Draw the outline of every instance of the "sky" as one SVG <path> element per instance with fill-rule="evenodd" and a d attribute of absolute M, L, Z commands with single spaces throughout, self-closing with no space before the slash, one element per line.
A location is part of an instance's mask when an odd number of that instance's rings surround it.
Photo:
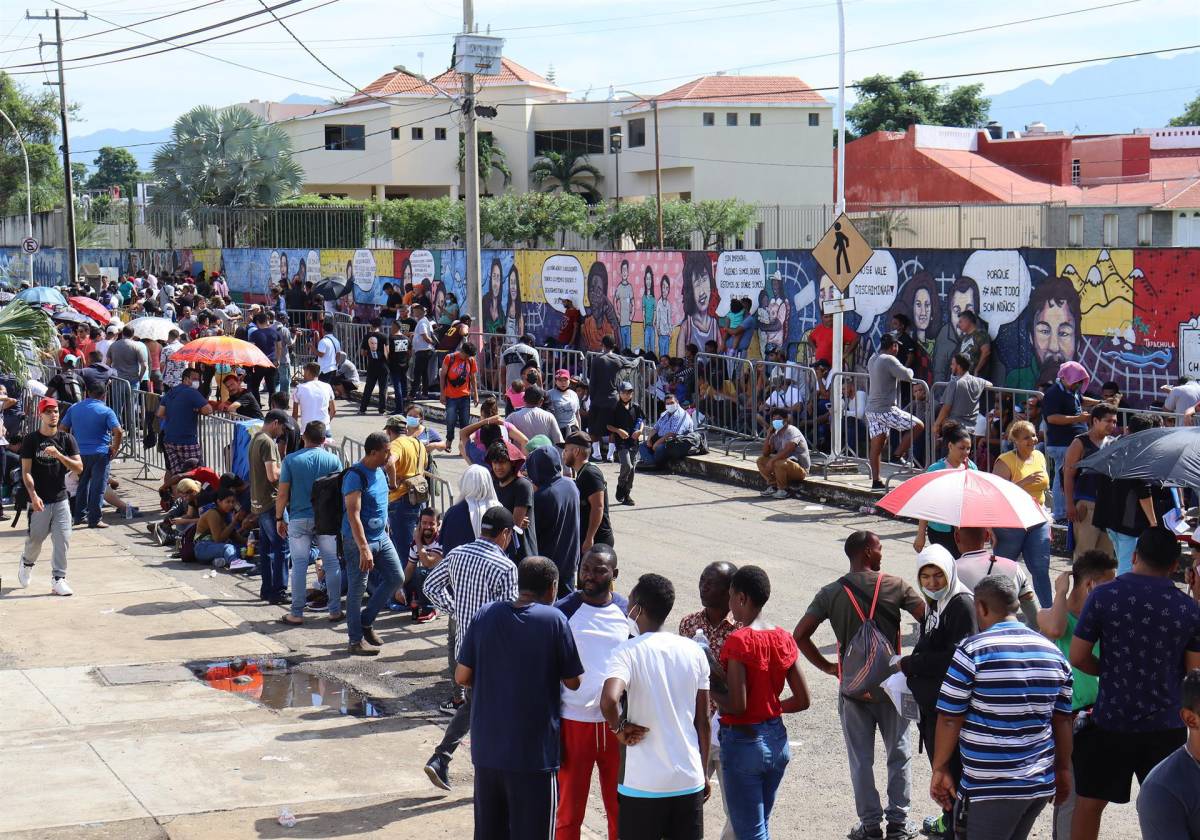
<path fill-rule="evenodd" d="M 830 0 L 613 0 L 602 4 L 538 0 L 477 0 L 475 12 L 479 29 L 506 37 L 504 55 L 543 75 L 553 66 L 558 83 L 578 96 L 606 97 L 611 87 L 651 95 L 708 72 L 797 76 L 816 88 L 837 83 L 837 6 Z M 1043 0 L 976 0 L 966 3 L 943 0 L 846 0 L 846 80 L 913 69 L 927 76 L 1009 68 L 1200 43 L 1200 19 L 1193 0 L 1084 0 L 1048 3 Z M 335 98 L 354 92 L 297 45 L 265 12 L 228 27 L 176 40 L 182 43 L 261 22 L 266 25 L 194 47 L 201 54 L 175 49 L 163 55 L 67 71 L 68 98 L 79 106 L 73 134 L 108 128 L 161 129 L 195 104 L 221 106 L 251 99 L 280 99 L 292 93 Z M 462 6 L 453 0 L 299 0 L 277 11 L 292 30 L 332 69 L 361 88 L 399 63 L 432 75 L 448 66 L 453 35 L 462 25 Z M 80 57 L 167 37 L 263 9 L 257 0 L 104 0 L 92 5 L 70 0 L 72 8 L 90 11 L 91 20 L 63 23 L 66 57 Z M 15 67 L 38 61 L 37 34 L 53 37 L 53 23 L 24 21 L 24 0 L 0 0 L 0 65 L 30 90 L 40 90 L 50 67 Z M 1073 66 L 955 79 L 954 84 L 983 81 L 986 92 L 1005 91 L 1032 79 L 1052 80 Z M 149 18 L 186 10 L 183 14 L 143 24 Z M 935 38 L 931 36 L 983 27 L 992 28 Z M 111 23 L 135 28 L 104 33 Z M 99 58 L 72 62 L 83 66 L 106 59 Z"/>

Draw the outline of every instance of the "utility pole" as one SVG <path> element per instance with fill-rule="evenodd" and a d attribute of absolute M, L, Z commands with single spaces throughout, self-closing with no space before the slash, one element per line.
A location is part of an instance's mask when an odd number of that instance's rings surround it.
<path fill-rule="evenodd" d="M 658 244 L 658 250 L 664 250 L 662 189 L 661 173 L 659 118 L 659 103 L 657 97 L 653 101 L 653 110 L 655 153 L 655 174 Z"/>
<path fill-rule="evenodd" d="M 464 75 L 463 79 L 465 123 L 464 176 L 466 184 L 466 204 L 465 208 L 466 224 L 466 263 L 468 308 L 475 321 L 474 330 L 482 334 L 483 328 L 481 266 L 480 200 L 479 191 L 479 154 L 475 107 L 476 78 L 473 73 Z M 475 28 L 473 0 L 463 0 L 464 34 L 472 34 Z"/>
<path fill-rule="evenodd" d="M 839 121 L 836 163 L 836 203 L 833 218 L 838 219 L 845 210 L 845 138 L 846 115 L 845 80 L 845 24 L 843 0 L 837 0 L 838 34 L 838 59 Z M 838 377 L 843 371 L 843 343 L 844 313 L 839 309 L 833 316 L 832 328 L 834 337 L 832 365 L 834 386 L 831 395 L 831 453 L 834 458 L 840 457 L 843 432 L 843 401 L 842 384 Z"/>
<path fill-rule="evenodd" d="M 57 86 L 59 94 L 62 141 L 61 147 L 63 163 L 67 252 L 68 258 L 66 284 L 72 284 L 77 276 L 78 262 L 75 223 L 73 185 L 72 181 L 65 82 L 63 63 L 63 44 L 61 26 L 62 20 L 88 20 L 87 13 L 75 16 L 62 17 L 61 10 L 56 8 L 52 15 L 48 12 L 38 15 L 26 14 L 26 20 L 55 20 L 55 40 L 49 43 L 39 36 L 39 48 L 52 42 L 56 49 L 58 78 L 57 82 L 43 82 L 47 86 Z"/>

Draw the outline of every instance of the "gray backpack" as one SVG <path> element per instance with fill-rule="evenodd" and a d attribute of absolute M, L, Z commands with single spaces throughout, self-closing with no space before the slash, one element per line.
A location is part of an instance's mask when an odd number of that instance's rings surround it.
<path fill-rule="evenodd" d="M 877 579 L 869 611 L 865 614 L 856 597 L 848 577 L 841 580 L 842 586 L 863 623 L 849 640 L 842 652 L 840 670 L 840 690 L 843 696 L 859 701 L 876 702 L 884 699 L 885 695 L 880 686 L 892 673 L 890 661 L 897 651 L 880 630 L 874 618 L 880 587 L 884 576 L 881 572 Z"/>

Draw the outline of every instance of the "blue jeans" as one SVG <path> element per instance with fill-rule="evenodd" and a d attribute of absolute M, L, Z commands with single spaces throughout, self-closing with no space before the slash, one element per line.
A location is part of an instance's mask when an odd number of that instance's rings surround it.
<path fill-rule="evenodd" d="M 412 542 L 414 532 L 420 517 L 421 506 L 411 504 L 404 497 L 388 504 L 388 523 L 390 537 L 398 555 L 403 555 L 399 562 L 402 569 Z"/>
<path fill-rule="evenodd" d="M 1117 572 L 1118 576 L 1132 570 L 1132 554 L 1136 546 L 1137 538 L 1117 532 L 1112 529 L 1105 530 L 1113 545 L 1118 565 Z"/>
<path fill-rule="evenodd" d="M 194 552 L 197 560 L 208 561 L 214 561 L 214 567 L 228 567 L 238 555 L 238 550 L 235 545 L 228 543 L 217 543 L 210 540 L 203 540 L 194 543 Z"/>
<path fill-rule="evenodd" d="M 1046 445 L 1045 454 L 1052 462 L 1052 494 L 1053 498 L 1052 507 L 1053 517 L 1057 522 L 1066 518 L 1066 509 L 1065 494 L 1062 483 L 1061 466 L 1064 461 L 1068 446 L 1052 446 Z"/>
<path fill-rule="evenodd" d="M 316 544 L 325 572 L 325 581 L 329 598 L 328 612 L 333 615 L 341 612 L 342 579 L 340 564 L 337 554 L 336 535 L 316 535 L 314 528 L 314 519 L 310 517 L 290 519 L 288 525 L 288 543 L 292 560 L 291 575 L 291 615 L 302 618 L 306 601 L 308 567 L 311 561 L 312 545 Z"/>
<path fill-rule="evenodd" d="M 455 441 L 454 434 L 456 428 L 462 428 L 471 424 L 470 410 L 471 406 L 470 397 L 460 397 L 446 398 L 445 412 L 446 434 L 447 448 L 452 447 Z"/>
<path fill-rule="evenodd" d="M 620 325 L 619 328 L 621 344 L 621 348 L 631 348 L 632 344 L 632 325 Z"/>
<path fill-rule="evenodd" d="M 76 523 L 82 522 L 86 511 L 88 527 L 95 527 L 100 520 L 104 492 L 109 479 L 110 463 L 109 453 L 82 455 L 83 468 L 75 498 L 74 519 Z"/>
<path fill-rule="evenodd" d="M 791 757 L 786 729 L 780 717 L 760 723 L 734 728 L 722 725 L 719 733 L 722 773 L 722 794 L 728 805 L 730 823 L 738 840 L 769 840 L 768 824 L 776 793 Z M 742 730 L 754 730 L 754 735 Z"/>
<path fill-rule="evenodd" d="M 667 457 L 667 449 L 666 445 L 653 449 L 645 443 L 639 444 L 639 460 L 643 462 L 650 463 L 657 467 L 662 467 L 666 463 Z"/>
<path fill-rule="evenodd" d="M 669 355 L 670 337 L 669 335 L 659 335 L 658 338 L 659 350 L 658 354 L 660 357 Z"/>
<path fill-rule="evenodd" d="M 405 383 L 407 370 L 402 369 L 400 370 L 389 370 L 389 376 L 395 404 L 395 413 L 401 413 L 404 411 L 405 399 Z"/>
<path fill-rule="evenodd" d="M 351 539 L 345 539 L 343 548 L 348 585 L 347 594 L 347 627 L 350 644 L 363 640 L 363 626 L 370 627 L 379 613 L 401 586 L 403 577 L 396 551 L 390 538 L 385 535 L 380 539 L 368 543 L 373 556 L 374 564 L 372 571 L 378 575 L 381 585 L 375 587 L 364 608 L 362 602 L 368 573 L 360 569 L 360 554 L 357 544 Z"/>
<path fill-rule="evenodd" d="M 259 567 L 261 577 L 260 588 L 260 598 L 265 601 L 275 600 L 286 591 L 287 573 L 290 554 L 287 541 L 280 537 L 276 528 L 274 507 L 272 506 L 259 515 L 260 546 Z"/>
<path fill-rule="evenodd" d="M 1053 591 L 1049 575 L 1050 557 L 1050 523 L 1043 523 L 1026 529 L 1014 528 L 997 528 L 993 530 L 995 538 L 994 553 L 999 556 L 1014 560 L 1022 557 L 1032 579 L 1034 589 L 1041 606 L 1045 607 L 1053 602 Z"/>

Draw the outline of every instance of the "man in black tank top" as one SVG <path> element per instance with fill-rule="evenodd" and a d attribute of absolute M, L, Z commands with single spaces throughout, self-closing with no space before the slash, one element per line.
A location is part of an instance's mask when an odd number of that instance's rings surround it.
<path fill-rule="evenodd" d="M 1068 519 L 1074 532 L 1074 557 L 1078 558 L 1083 553 L 1094 548 L 1113 553 L 1113 546 L 1104 529 L 1096 527 L 1093 521 L 1097 495 L 1098 474 L 1082 472 L 1076 467 L 1077 463 L 1102 448 L 1111 441 L 1117 425 L 1117 409 L 1106 403 L 1097 403 L 1090 411 L 1089 427 L 1087 432 L 1076 437 L 1068 447 L 1062 465 L 1062 478 Z"/>

